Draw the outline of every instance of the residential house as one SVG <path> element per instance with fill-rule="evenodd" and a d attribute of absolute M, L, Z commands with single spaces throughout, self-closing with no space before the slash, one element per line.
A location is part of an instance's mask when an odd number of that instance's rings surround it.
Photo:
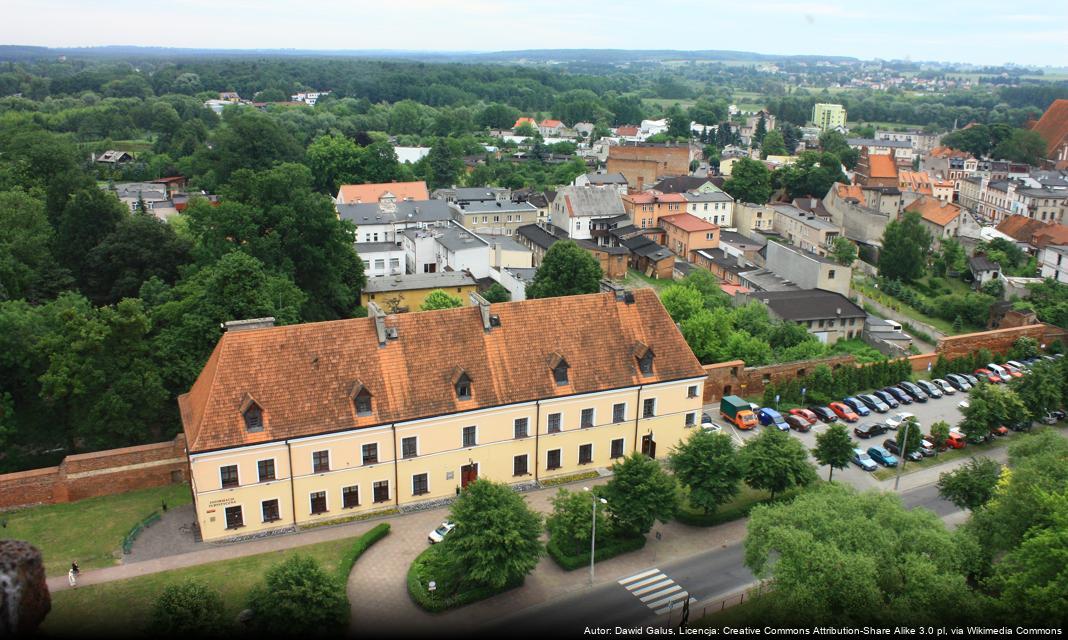
<path fill-rule="evenodd" d="M 512 200 L 512 193 L 510 189 L 501 187 L 459 187 L 455 186 L 435 189 L 431 195 L 432 199 L 442 199 L 452 203 L 469 202 L 507 202 Z"/>
<path fill-rule="evenodd" d="M 477 293 L 477 282 L 472 274 L 460 271 L 445 271 L 433 273 L 422 273 L 369 279 L 361 294 L 361 305 L 368 309 L 370 303 L 376 304 L 391 314 L 418 311 L 428 295 L 435 290 L 441 290 L 452 296 L 460 298 L 465 306 L 470 304 L 470 294 Z"/>
<path fill-rule="evenodd" d="M 943 239 L 956 236 L 964 214 L 960 206 L 929 196 L 922 196 L 907 206 L 904 211 L 920 213 L 922 219 L 921 223 L 930 233 L 933 239 L 933 250 L 939 250 Z"/>
<path fill-rule="evenodd" d="M 765 249 L 765 269 L 794 284 L 803 289 L 819 289 L 849 295 L 852 278 L 852 270 L 850 266 L 840 264 L 823 256 L 771 240 L 769 240 Z"/>
<path fill-rule="evenodd" d="M 769 232 L 773 229 L 775 212 L 769 204 L 756 204 L 737 202 L 733 208 L 734 226 L 741 234 L 751 237 L 756 233 Z"/>
<path fill-rule="evenodd" d="M 537 270 L 534 268 L 503 267 L 499 273 L 499 283 L 510 293 L 510 302 L 518 302 L 526 299 L 526 288 L 534 279 Z"/>
<path fill-rule="evenodd" d="M 1063 163 L 1068 162 L 1068 99 L 1056 99 L 1047 109 L 1039 120 L 1033 125 L 1032 129 L 1040 134 L 1046 142 L 1046 158 L 1053 163 Z"/>
<path fill-rule="evenodd" d="M 776 117 L 766 110 L 761 110 L 746 117 L 745 123 L 739 126 L 737 131 L 741 140 L 744 145 L 752 145 L 756 143 L 754 137 L 759 126 L 759 123 L 763 118 L 765 127 L 765 132 L 774 130 L 776 127 Z"/>
<path fill-rule="evenodd" d="M 405 229 L 447 222 L 453 219 L 453 212 L 444 200 L 398 201 L 384 199 L 379 203 L 347 204 L 335 206 L 340 219 L 351 221 L 356 227 L 357 242 L 399 242 L 398 232 Z"/>
<path fill-rule="evenodd" d="M 659 224 L 665 231 L 667 242 L 666 246 L 678 256 L 687 261 L 691 260 L 691 252 L 699 249 L 714 248 L 718 247 L 720 230 L 718 226 L 688 213 L 682 213 L 674 215 L 660 217 Z"/>
<path fill-rule="evenodd" d="M 824 256 L 835 239 L 842 235 L 842 229 L 827 219 L 815 215 L 798 208 L 791 204 L 773 204 L 771 207 L 774 213 L 773 224 L 773 229 L 803 250 Z"/>
<path fill-rule="evenodd" d="M 920 169 L 939 179 L 946 179 L 954 182 L 954 191 L 959 194 L 962 188 L 961 181 L 975 175 L 978 170 L 978 160 L 966 152 L 957 150 L 947 147 L 934 147 L 925 155 L 921 157 Z"/>
<path fill-rule="evenodd" d="M 450 499 L 477 477 L 522 487 L 609 466 L 636 451 L 660 460 L 699 427 L 705 372 L 652 290 L 645 289 L 494 304 L 390 316 L 373 307 L 369 318 L 225 331 L 194 384 L 178 401 L 187 445 L 195 517 L 202 539 L 212 541 L 290 530 L 294 527 L 366 516 Z"/>
<path fill-rule="evenodd" d="M 741 285 L 740 273 L 754 270 L 758 267 L 743 256 L 729 254 L 721 246 L 720 248 L 702 249 L 696 250 L 691 253 L 691 261 L 696 265 L 709 271 L 725 284 L 736 285 Z"/>
<path fill-rule="evenodd" d="M 490 277 L 490 246 L 488 242 L 452 220 L 419 227 L 410 228 L 397 232 L 405 252 L 407 272 L 414 274 L 435 273 L 445 271 L 466 271 L 478 279 Z"/>
<path fill-rule="evenodd" d="M 985 255 L 981 253 L 977 253 L 968 260 L 968 267 L 974 279 L 975 286 L 977 289 L 991 280 L 998 280 L 1001 272 L 1000 264 L 991 260 Z"/>
<path fill-rule="evenodd" d="M 744 303 L 755 300 L 760 302 L 766 306 L 771 317 L 803 326 L 822 343 L 831 345 L 842 339 L 860 338 L 864 329 L 867 313 L 841 293 L 817 289 L 792 291 L 760 291 L 739 295 L 740 301 Z"/>
<path fill-rule="evenodd" d="M 922 156 L 937 146 L 942 138 L 941 134 L 929 134 L 919 130 L 899 131 L 878 130 L 875 136 L 876 140 L 885 140 L 909 143 L 917 156 Z"/>
<path fill-rule="evenodd" d="M 686 192 L 682 194 L 686 201 L 686 211 L 690 214 L 713 224 L 723 227 L 733 227 L 734 198 L 722 191 L 716 190 L 702 192 Z"/>
<path fill-rule="evenodd" d="M 398 203 L 404 201 L 423 201 L 431 199 L 425 181 L 408 182 L 374 183 L 352 185 L 341 185 L 338 194 L 335 199 L 337 205 L 358 204 L 368 204 L 390 202 Z"/>
<path fill-rule="evenodd" d="M 538 127 L 538 123 L 533 118 L 527 117 L 519 117 L 514 124 L 512 128 L 514 130 L 524 125 L 529 125 L 535 129 L 539 128 Z"/>
<path fill-rule="evenodd" d="M 582 187 L 564 186 L 559 189 L 550 209 L 550 220 L 553 226 L 565 231 L 568 237 L 575 239 L 593 239 L 597 244 L 608 245 L 607 230 L 601 228 L 594 228 L 596 222 L 611 218 L 617 219 L 626 213 L 623 202 L 618 192 L 614 187 L 604 186 L 599 187 L 593 186 Z"/>
<path fill-rule="evenodd" d="M 98 155 L 92 154 L 92 161 L 99 164 L 116 166 L 128 163 L 134 160 L 133 154 L 129 152 L 121 150 L 108 150 Z"/>
<path fill-rule="evenodd" d="M 945 202 L 952 202 L 954 193 L 955 183 L 950 180 L 933 179 L 927 172 L 901 169 L 899 173 L 899 187 L 902 192 L 909 192 L 924 196 L 930 196 Z"/>
<path fill-rule="evenodd" d="M 682 175 L 663 178 L 652 186 L 652 190 L 665 194 L 672 193 L 710 193 L 721 192 L 725 179 L 721 176 L 709 176 L 703 177 L 697 176 Z"/>
<path fill-rule="evenodd" d="M 622 203 L 625 211 L 635 225 L 641 228 L 654 228 L 658 226 L 658 222 L 661 217 L 686 212 L 687 208 L 687 201 L 686 196 L 680 193 L 670 193 L 664 194 L 651 190 L 627 194 L 622 197 Z"/>
<path fill-rule="evenodd" d="M 831 222 L 843 229 L 843 235 L 854 242 L 875 248 L 880 247 L 885 229 L 890 220 L 896 219 L 898 210 L 895 205 L 892 213 L 882 210 L 870 208 L 864 199 L 869 191 L 868 189 L 857 189 L 858 185 L 848 185 L 836 184 L 828 192 L 823 201 L 824 206 L 831 215 Z M 889 205 L 894 200 L 892 195 L 889 199 L 881 200 Z M 897 191 L 897 186 L 885 189 Z"/>
<path fill-rule="evenodd" d="M 605 277 L 612 279 L 621 279 L 625 277 L 627 272 L 627 248 L 618 246 L 603 245 L 588 239 L 571 239 L 579 246 L 589 252 L 598 262 Z M 537 225 L 526 225 L 518 229 L 515 238 L 521 245 L 531 249 L 534 267 L 538 267 L 551 246 L 560 239 L 568 239 L 566 232 L 559 228 L 553 227 L 544 228 Z"/>
<path fill-rule="evenodd" d="M 540 265 L 550 247 L 558 240 L 568 238 L 566 232 L 551 225 L 543 225 L 530 224 L 518 228 L 514 237 L 521 245 L 531 250 L 532 254 L 532 265 L 536 268 Z"/>
<path fill-rule="evenodd" d="M 634 189 L 642 189 L 645 185 L 654 183 L 663 176 L 688 175 L 690 162 L 694 158 L 689 144 L 679 144 L 670 142 L 657 144 L 649 143 L 626 143 L 610 147 L 607 162 L 607 172 L 612 173 L 622 173 L 627 179 L 629 186 Z"/>
<path fill-rule="evenodd" d="M 846 110 L 841 104 L 816 103 L 814 105 L 811 119 L 814 125 L 819 128 L 821 132 L 846 126 L 847 117 Z"/>
<path fill-rule="evenodd" d="M 1039 266 L 1042 278 L 1051 278 L 1058 282 L 1068 284 L 1068 245 L 1048 245 L 1039 251 Z"/>
<path fill-rule="evenodd" d="M 628 188 L 627 178 L 620 173 L 587 173 L 577 176 L 572 184 L 575 186 L 586 186 L 613 187 L 618 191 L 620 196 L 626 195 Z"/>
<path fill-rule="evenodd" d="M 891 156 L 874 154 L 867 152 L 862 152 L 854 171 L 854 183 L 866 186 L 877 186 L 898 187 L 898 169 L 897 165 Z"/>
<path fill-rule="evenodd" d="M 489 244 L 490 267 L 495 270 L 506 268 L 531 268 L 533 264 L 533 253 L 529 248 L 519 243 L 513 235 L 498 235 L 482 233 L 478 235 Z"/>
<path fill-rule="evenodd" d="M 566 128 L 564 124 L 560 120 L 548 119 L 543 119 L 537 126 L 539 133 L 544 137 L 560 137 L 564 132 Z"/>
<path fill-rule="evenodd" d="M 914 150 L 910 142 L 881 139 L 855 138 L 848 138 L 847 143 L 852 149 L 865 150 L 872 155 L 890 155 L 899 167 L 911 167 L 914 156 Z"/>
<path fill-rule="evenodd" d="M 623 241 L 623 245 L 630 253 L 630 266 L 648 277 L 668 280 L 673 279 L 676 257 L 668 248 L 657 243 L 645 235 L 636 235 Z"/>
<path fill-rule="evenodd" d="M 404 275 L 406 271 L 405 249 L 396 242 L 359 242 L 354 244 L 357 253 L 360 257 L 364 264 L 364 273 L 369 278 L 388 276 Z"/>
<path fill-rule="evenodd" d="M 768 240 L 758 233 L 753 238 L 727 230 L 721 230 L 719 239 L 721 248 L 730 256 L 742 256 L 748 260 L 763 264 L 762 251 Z"/>
<path fill-rule="evenodd" d="M 667 118 L 656 120 L 642 120 L 640 125 L 639 136 L 642 140 L 648 139 L 650 137 L 667 131 L 669 127 Z"/>
<path fill-rule="evenodd" d="M 241 98 L 237 92 L 218 92 L 218 100 L 230 103 L 237 103 L 241 102 Z"/>
<path fill-rule="evenodd" d="M 448 204 L 453 213 L 453 218 L 467 228 L 481 234 L 513 235 L 517 227 L 538 223 L 538 208 L 529 202 L 515 202 L 507 200 L 471 201 L 459 200 Z"/>

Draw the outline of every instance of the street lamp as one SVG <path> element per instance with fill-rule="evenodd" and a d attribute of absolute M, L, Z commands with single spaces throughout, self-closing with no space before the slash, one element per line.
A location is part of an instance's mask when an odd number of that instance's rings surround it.
<path fill-rule="evenodd" d="M 594 580 L 595 541 L 596 535 L 596 512 L 598 501 L 603 505 L 607 505 L 607 500 L 602 498 L 598 499 L 595 495 L 591 493 L 592 501 L 592 519 L 591 542 L 590 569 L 590 584 L 592 588 Z M 584 491 L 590 492 L 589 487 L 584 487 Z"/>
<path fill-rule="evenodd" d="M 907 457 L 908 443 L 908 436 L 909 428 L 914 419 L 910 418 L 904 421 L 904 429 L 902 443 L 898 448 L 900 455 L 900 459 L 895 480 L 894 491 L 897 491 L 902 471 Z"/>

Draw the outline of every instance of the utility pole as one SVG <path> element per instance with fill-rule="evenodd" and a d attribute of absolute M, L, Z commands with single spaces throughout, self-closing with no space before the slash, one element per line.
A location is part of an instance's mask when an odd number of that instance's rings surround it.
<path fill-rule="evenodd" d="M 894 491 L 897 492 L 902 471 L 906 461 L 908 442 L 908 431 L 914 419 L 910 418 L 905 420 L 903 437 L 901 445 L 899 448 L 901 458 L 895 480 Z"/>

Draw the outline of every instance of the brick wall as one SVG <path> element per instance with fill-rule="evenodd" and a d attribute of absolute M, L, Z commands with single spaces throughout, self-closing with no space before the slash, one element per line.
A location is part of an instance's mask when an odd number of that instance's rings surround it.
<path fill-rule="evenodd" d="M 179 434 L 173 441 L 68 456 L 56 467 L 0 475 L 0 509 L 43 503 L 63 503 L 91 497 L 121 493 L 132 490 L 187 481 L 189 477 L 184 434 Z"/>
<path fill-rule="evenodd" d="M 1041 343 L 1047 344 L 1065 331 L 1047 324 L 1032 325 L 950 336 L 940 339 L 937 348 L 937 352 L 950 359 L 966 356 L 980 349 L 986 349 L 994 353 L 1003 354 L 1009 351 L 1015 341 L 1021 337 L 1030 337 Z"/>

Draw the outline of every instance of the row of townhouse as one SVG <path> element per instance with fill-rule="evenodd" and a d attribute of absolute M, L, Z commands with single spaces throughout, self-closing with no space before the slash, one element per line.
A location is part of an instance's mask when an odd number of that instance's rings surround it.
<path fill-rule="evenodd" d="M 977 214 L 980 218 L 997 225 L 1010 216 L 1019 215 L 1043 222 L 1060 223 L 1065 220 L 1068 207 L 1068 174 L 1057 171 L 1034 171 L 1022 178 L 991 180 L 984 176 L 973 176 L 962 180 L 959 198 L 960 204 Z"/>
<path fill-rule="evenodd" d="M 705 372 L 652 290 L 622 291 L 489 305 L 475 296 L 473 306 L 418 314 L 384 315 L 372 304 L 368 318 L 277 327 L 245 321 L 225 332 L 190 391 L 178 398 L 189 457 L 196 518 L 205 541 L 241 537 L 451 498 L 477 477 L 503 482 L 517 487 L 604 467 L 635 451 L 661 459 L 699 424 Z"/>

